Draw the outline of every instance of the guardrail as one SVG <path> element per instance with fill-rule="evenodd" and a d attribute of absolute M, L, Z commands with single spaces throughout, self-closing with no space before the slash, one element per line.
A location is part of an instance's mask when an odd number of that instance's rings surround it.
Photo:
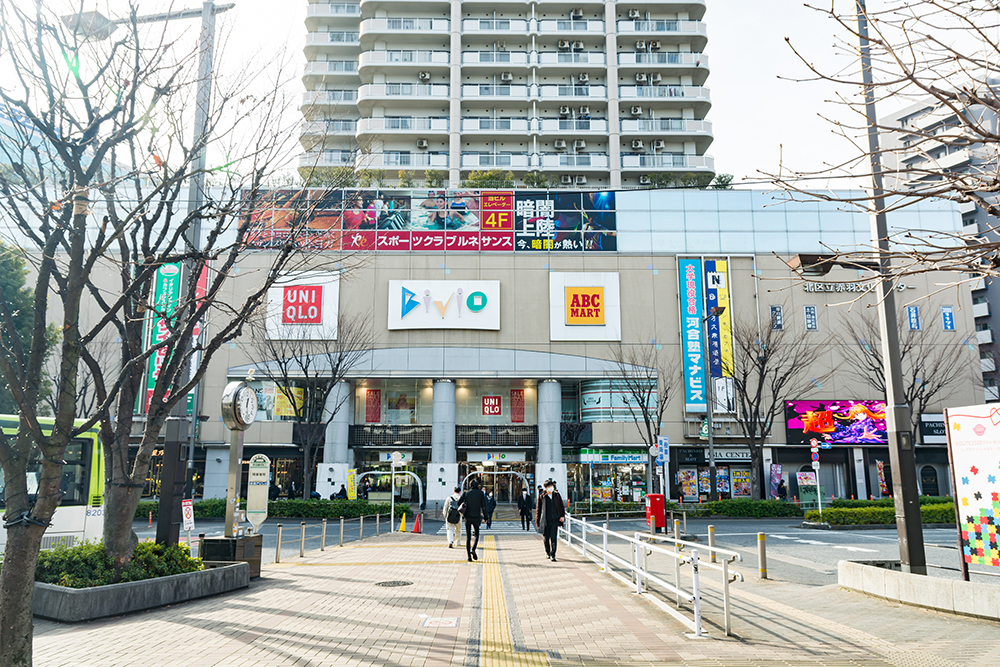
<path fill-rule="evenodd" d="M 673 520 L 674 536 L 638 533 L 630 535 L 609 530 L 607 520 L 601 526 L 568 514 L 559 532 L 569 546 L 579 551 L 583 556 L 600 565 L 603 571 L 635 588 L 636 593 L 646 597 L 676 618 L 699 638 L 704 634 L 702 624 L 700 572 L 702 568 L 720 571 L 722 576 L 724 627 L 727 637 L 731 635 L 731 604 L 729 584 L 743 580 L 742 574 L 730 572 L 730 563 L 743 561 L 741 555 L 734 551 L 680 540 L 680 520 Z M 689 618 L 649 594 L 649 584 L 654 584 L 673 594 L 678 610 L 684 602 L 691 604 L 693 618 Z M 670 583 L 650 570 L 650 558 L 653 554 L 665 557 L 673 564 L 674 582 Z M 621 546 L 629 545 L 630 554 L 627 559 L 613 551 L 614 542 Z M 682 567 L 690 565 L 689 591 L 682 580 Z M 615 567 L 629 573 L 630 579 L 615 571 Z M 591 542 L 589 536 L 601 536 L 600 542 Z M 709 553 L 709 560 L 701 560 L 700 554 Z"/>
<path fill-rule="evenodd" d="M 323 551 L 327 548 L 328 526 L 328 519 L 323 519 L 321 523 L 309 525 L 301 521 L 297 537 L 290 540 L 283 540 L 283 524 L 278 522 L 277 527 L 275 562 L 280 563 L 282 545 L 299 544 L 299 557 L 304 557 L 307 541 L 320 540 L 319 550 Z M 390 516 L 386 514 L 377 514 L 348 519 L 341 517 L 339 521 L 339 539 L 336 545 L 342 547 L 345 541 L 345 535 L 353 536 L 356 532 L 358 541 L 364 538 L 366 519 L 370 527 L 372 518 L 374 521 L 374 536 L 381 535 L 383 520 Z M 319 528 L 319 535 L 308 535 L 308 531 Z M 392 532 L 391 518 L 388 531 Z M 371 527 L 367 530 L 372 531 Z"/>
<path fill-rule="evenodd" d="M 610 521 L 612 517 L 619 518 L 645 518 L 645 507 L 634 510 L 609 511 L 601 512 L 577 512 L 572 515 L 577 518 L 604 517 L 606 521 Z M 687 519 L 689 511 L 680 509 L 671 509 L 667 511 L 668 517 L 667 525 L 672 526 L 675 519 L 675 514 L 681 515 L 683 523 L 683 531 L 687 534 Z"/>

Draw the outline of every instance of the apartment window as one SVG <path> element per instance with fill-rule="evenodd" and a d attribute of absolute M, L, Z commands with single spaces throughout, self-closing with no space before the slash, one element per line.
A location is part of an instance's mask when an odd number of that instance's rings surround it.
<path fill-rule="evenodd" d="M 325 124 L 327 132 L 355 132 L 356 128 L 356 121 L 354 120 L 336 119 L 338 120 L 327 120 Z"/>
<path fill-rule="evenodd" d="M 335 72 L 357 72 L 358 61 L 328 61 L 328 71 Z"/>
<path fill-rule="evenodd" d="M 804 306 L 804 322 L 806 331 L 818 331 L 818 323 L 817 306 Z"/>
<path fill-rule="evenodd" d="M 357 91 L 348 89 L 340 89 L 336 90 L 327 90 L 327 101 L 354 101 L 357 96 Z"/>
<path fill-rule="evenodd" d="M 409 166 L 413 163 L 411 159 L 413 155 L 408 151 L 401 151 L 399 152 L 387 152 L 385 155 L 385 162 L 387 165 L 398 166 Z"/>
<path fill-rule="evenodd" d="M 783 307 L 779 305 L 772 305 L 770 308 L 771 329 L 777 331 L 783 331 Z"/>
<path fill-rule="evenodd" d="M 991 324 L 988 322 L 975 323 L 975 329 L 978 331 L 986 331 L 991 329 Z"/>
<path fill-rule="evenodd" d="M 385 124 L 386 129 L 404 130 L 413 129 L 412 124 L 412 118 L 408 117 L 386 117 Z"/>
<path fill-rule="evenodd" d="M 353 164 L 353 157 L 351 151 L 334 149 L 323 151 L 324 161 L 329 163 L 338 164 Z"/>
<path fill-rule="evenodd" d="M 983 304 L 988 303 L 988 296 L 973 296 L 972 300 L 973 304 Z"/>

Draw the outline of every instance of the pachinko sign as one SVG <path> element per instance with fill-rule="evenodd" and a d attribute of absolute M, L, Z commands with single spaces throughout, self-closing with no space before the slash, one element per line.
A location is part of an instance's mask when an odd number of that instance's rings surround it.
<path fill-rule="evenodd" d="M 864 401 L 858 400 L 826 401 L 787 401 L 786 406 L 787 438 L 788 443 L 804 444 L 813 439 L 833 444 L 886 444 L 887 440 L 885 415 L 886 407 L 884 401 Z"/>
<path fill-rule="evenodd" d="M 705 412 L 707 406 L 705 389 L 704 342 L 702 328 L 703 302 L 702 270 L 701 261 L 697 259 L 680 259 L 678 264 L 681 296 L 681 325 L 685 399 L 685 408 L 687 412 Z"/>

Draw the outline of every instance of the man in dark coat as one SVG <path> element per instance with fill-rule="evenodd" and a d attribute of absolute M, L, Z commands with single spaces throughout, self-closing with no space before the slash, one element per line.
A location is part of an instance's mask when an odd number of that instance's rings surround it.
<path fill-rule="evenodd" d="M 531 515 L 534 508 L 531 496 L 529 494 L 526 488 L 522 490 L 522 496 L 517 501 L 517 505 L 519 512 L 521 521 L 522 529 L 526 530 L 530 530 L 531 524 Z"/>
<path fill-rule="evenodd" d="M 536 509 L 536 524 L 543 535 L 546 552 L 548 557 L 552 562 L 556 562 L 556 549 L 558 541 L 558 530 L 565 520 L 565 506 L 559 493 L 555 491 L 555 486 L 552 480 L 547 480 L 544 487 L 544 494 L 539 497 Z"/>
<path fill-rule="evenodd" d="M 466 524 L 466 541 L 468 561 L 478 560 L 477 549 L 479 539 L 480 527 L 486 508 L 486 496 L 480 489 L 478 480 L 473 480 L 470 485 L 471 489 L 462 495 L 459 501 L 460 506 L 464 506 L 463 510 Z"/>

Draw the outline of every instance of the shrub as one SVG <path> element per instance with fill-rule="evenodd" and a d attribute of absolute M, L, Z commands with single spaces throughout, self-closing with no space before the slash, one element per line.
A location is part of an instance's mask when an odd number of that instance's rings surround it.
<path fill-rule="evenodd" d="M 390 514 L 390 503 L 373 504 L 363 500 L 324 500 L 283 499 L 268 501 L 268 518 L 355 518 L 362 515 Z M 225 518 L 226 498 L 213 498 L 194 502 L 195 518 Z M 135 520 L 146 520 L 151 512 L 154 518 L 158 516 L 158 501 L 141 501 L 136 512 Z M 396 517 L 410 511 L 407 504 L 396 504 Z M 240 508 L 245 509 L 246 503 L 242 500 Z"/>
<path fill-rule="evenodd" d="M 834 499 L 830 504 L 830 508 L 849 508 L 872 507 L 894 507 L 894 500 L 890 497 L 885 497 L 877 500 L 853 499 Z M 930 496 L 919 496 L 920 505 L 945 504 L 952 502 L 952 498 L 948 497 Z"/>
<path fill-rule="evenodd" d="M 823 522 L 833 525 L 879 525 L 895 523 L 895 509 L 891 506 L 869 506 L 867 507 L 835 507 L 821 511 L 815 510 L 807 512 L 805 517 L 806 521 Z M 955 519 L 954 503 L 921 504 L 921 515 L 923 523 L 953 523 Z"/>
<path fill-rule="evenodd" d="M 85 542 L 78 546 L 68 548 L 62 545 L 40 553 L 36 567 L 35 581 L 74 588 L 85 588 L 123 582 L 137 581 L 202 570 L 203 566 L 200 559 L 191 557 L 187 545 L 179 544 L 168 548 L 153 542 L 142 542 L 137 545 L 130 565 L 119 573 L 115 570 L 113 560 L 104 550 L 102 542 Z"/>
<path fill-rule="evenodd" d="M 779 517 L 797 517 L 802 515 L 801 509 L 793 503 L 774 500 L 727 499 L 692 505 L 684 505 L 685 509 L 694 509 L 697 514 L 706 516 L 719 515 L 730 517 L 749 517 L 756 518 Z"/>

